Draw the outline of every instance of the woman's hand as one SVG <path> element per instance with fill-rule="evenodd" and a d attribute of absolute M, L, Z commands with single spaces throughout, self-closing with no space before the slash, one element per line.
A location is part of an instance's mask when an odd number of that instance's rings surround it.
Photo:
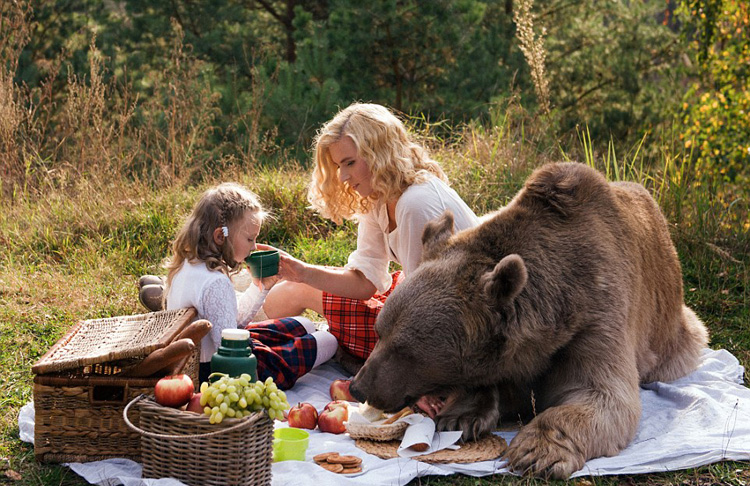
<path fill-rule="evenodd" d="M 280 279 L 295 283 L 305 284 L 317 290 L 327 292 L 334 295 L 356 299 L 366 300 L 372 297 L 377 291 L 376 287 L 359 270 L 315 265 L 311 265 L 293 257 L 287 253 L 271 246 L 258 244 L 257 248 L 267 250 L 278 250 L 280 257 L 279 270 L 278 275 Z"/>
<path fill-rule="evenodd" d="M 279 275 L 285 280 L 302 283 L 308 283 L 305 279 L 305 271 L 308 266 L 307 264 L 289 255 L 288 253 L 280 253 Z"/>
<path fill-rule="evenodd" d="M 303 279 L 303 273 L 308 265 L 300 260 L 293 257 L 284 251 L 269 245 L 263 244 L 257 244 L 257 248 L 261 250 L 275 250 L 279 252 L 280 259 L 279 264 L 279 271 L 277 275 L 263 279 L 263 284 L 265 288 L 270 288 L 279 281 L 286 280 L 296 282 L 306 283 Z M 269 279 L 277 279 L 272 281 L 266 282 Z"/>

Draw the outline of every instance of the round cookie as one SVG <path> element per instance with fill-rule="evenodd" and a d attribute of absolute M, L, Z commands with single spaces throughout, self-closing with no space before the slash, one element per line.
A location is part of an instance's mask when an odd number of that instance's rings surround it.
<path fill-rule="evenodd" d="M 313 457 L 313 460 L 317 463 L 326 462 L 329 457 L 332 457 L 339 456 L 339 452 L 327 452 L 319 454 L 318 454 Z"/>
<path fill-rule="evenodd" d="M 322 462 L 317 465 L 329 471 L 336 473 L 340 473 L 344 470 L 344 466 L 340 464 L 335 464 L 324 462 Z"/>
<path fill-rule="evenodd" d="M 340 464 L 351 467 L 361 464 L 362 459 L 356 456 L 350 455 L 337 455 L 326 458 L 327 462 L 335 464 Z"/>

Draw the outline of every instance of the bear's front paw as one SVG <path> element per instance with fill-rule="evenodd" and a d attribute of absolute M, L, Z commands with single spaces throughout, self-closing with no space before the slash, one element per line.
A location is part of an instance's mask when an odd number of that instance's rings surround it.
<path fill-rule="evenodd" d="M 581 469 L 585 462 L 585 458 L 580 448 L 571 437 L 567 435 L 563 429 L 552 426 L 540 426 L 541 422 L 538 418 L 522 428 L 513 439 L 504 457 L 508 460 L 508 467 L 515 472 L 551 479 L 567 479 L 573 473 Z"/>
<path fill-rule="evenodd" d="M 463 441 L 475 440 L 492 432 L 496 428 L 500 414 L 498 407 L 498 396 L 495 388 L 487 388 L 485 389 L 474 389 L 469 392 L 457 393 L 448 398 L 443 408 L 436 417 L 436 428 L 441 431 L 456 430 L 461 430 Z"/>
<path fill-rule="evenodd" d="M 499 417 L 499 413 L 487 413 L 482 415 L 464 415 L 456 416 L 451 414 L 447 416 L 436 416 L 436 428 L 440 431 L 449 431 L 462 430 L 462 440 L 467 441 L 476 440 L 492 432 L 496 427 Z"/>

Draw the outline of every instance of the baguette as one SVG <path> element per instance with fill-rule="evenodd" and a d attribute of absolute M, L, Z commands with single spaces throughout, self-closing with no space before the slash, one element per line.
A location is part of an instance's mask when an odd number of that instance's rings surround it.
<path fill-rule="evenodd" d="M 408 415 L 412 413 L 412 409 L 409 407 L 405 407 L 405 408 L 394 414 L 383 422 L 381 425 L 388 425 L 393 423 L 399 419 Z"/>
<path fill-rule="evenodd" d="M 193 322 L 180 332 L 180 333 L 172 342 L 189 337 L 197 346 L 205 336 L 209 333 L 213 326 L 207 319 L 200 319 Z"/>
<path fill-rule="evenodd" d="M 188 356 L 194 351 L 195 345 L 192 340 L 188 338 L 184 338 L 173 342 L 166 346 L 153 352 L 146 357 L 135 367 L 128 371 L 127 375 L 134 377 L 148 377 L 163 369 Z"/>
<path fill-rule="evenodd" d="M 208 320 L 200 319 L 193 322 L 189 325 L 176 337 L 175 341 L 181 339 L 187 338 L 191 339 L 196 346 L 200 345 L 202 340 L 211 330 L 213 326 Z M 176 374 L 185 368 L 189 359 L 191 358 L 191 354 L 167 366 L 159 371 L 166 375 L 171 375 Z"/>

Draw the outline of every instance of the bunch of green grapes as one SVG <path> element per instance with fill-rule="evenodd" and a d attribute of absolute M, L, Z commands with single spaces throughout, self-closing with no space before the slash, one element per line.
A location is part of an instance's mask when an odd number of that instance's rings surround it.
<path fill-rule="evenodd" d="M 200 389 L 201 394 L 200 403 L 204 408 L 204 413 L 210 417 L 210 423 L 221 423 L 224 417 L 240 418 L 265 409 L 271 419 L 283 419 L 284 411 L 290 407 L 284 392 L 278 389 L 272 378 L 268 377 L 265 381 L 252 381 L 250 374 L 243 374 L 238 377 L 232 377 L 219 373 L 214 373 L 209 378 L 220 377 L 215 381 L 202 383 Z"/>

